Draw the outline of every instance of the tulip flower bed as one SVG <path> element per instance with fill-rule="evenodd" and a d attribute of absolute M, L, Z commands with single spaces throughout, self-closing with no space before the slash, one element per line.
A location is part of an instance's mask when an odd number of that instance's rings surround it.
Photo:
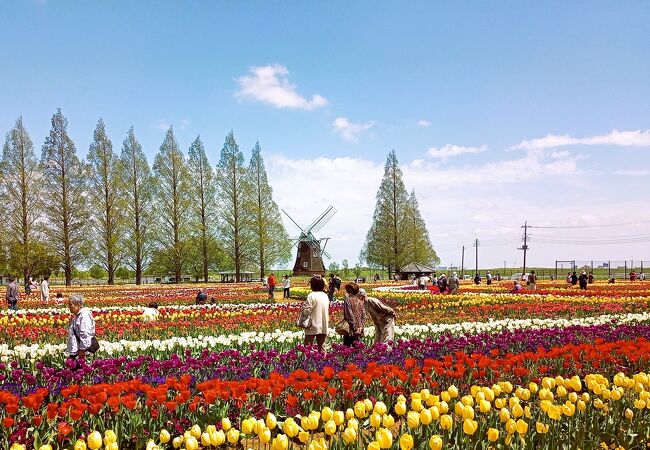
<path fill-rule="evenodd" d="M 217 305 L 192 305 L 197 287 L 84 288 L 96 321 L 101 350 L 76 366 L 63 355 L 69 313 L 60 307 L 34 308 L 0 315 L 0 444 L 0 448 L 132 449 L 211 448 L 283 450 L 354 450 L 466 448 L 568 448 L 642 448 L 650 441 L 650 285 L 627 283 L 590 285 L 587 296 L 560 283 L 540 283 L 536 293 L 508 294 L 505 282 L 484 286 L 462 285 L 462 295 L 432 295 L 419 292 L 372 292 L 397 309 L 396 343 L 372 345 L 373 327 L 368 327 L 362 343 L 352 349 L 338 344 L 340 337 L 330 330 L 325 354 L 301 345 L 303 333 L 293 325 L 302 302 L 265 304 L 266 293 L 248 285 L 213 286 L 208 295 L 221 295 Z M 161 305 L 159 318 L 151 323 L 142 317 L 142 305 L 155 300 Z M 341 319 L 342 307 L 338 302 L 330 307 L 331 324 Z"/>

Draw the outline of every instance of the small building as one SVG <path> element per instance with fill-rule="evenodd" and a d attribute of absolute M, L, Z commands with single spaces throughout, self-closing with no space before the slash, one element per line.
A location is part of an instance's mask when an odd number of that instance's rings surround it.
<path fill-rule="evenodd" d="M 400 269 L 399 273 L 400 279 L 405 280 L 410 280 L 414 276 L 418 278 L 425 275 L 430 277 L 435 271 L 434 269 L 425 265 L 416 263 L 411 263 Z"/>
<path fill-rule="evenodd" d="M 219 272 L 221 279 L 221 283 L 229 283 L 236 282 L 236 272 L 232 271 Z M 240 277 L 242 282 L 252 282 L 253 272 L 240 272 Z"/>

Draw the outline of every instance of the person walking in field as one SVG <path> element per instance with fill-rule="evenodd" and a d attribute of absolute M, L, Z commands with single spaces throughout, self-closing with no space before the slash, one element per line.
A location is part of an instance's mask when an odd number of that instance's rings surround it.
<path fill-rule="evenodd" d="M 578 277 L 575 271 L 573 271 L 573 273 L 571 275 L 571 283 L 574 287 L 578 282 Z"/>
<path fill-rule="evenodd" d="M 269 300 L 272 300 L 274 297 L 274 293 L 276 285 L 276 279 L 273 273 L 271 273 L 268 278 L 267 283 L 268 281 L 268 292 Z"/>
<path fill-rule="evenodd" d="M 329 319 L 329 306 L 330 302 L 328 296 L 324 291 L 325 287 L 325 281 L 320 277 L 312 277 L 310 281 L 310 287 L 312 292 L 308 295 L 301 310 L 301 315 L 299 321 L 299 326 L 305 328 L 304 345 L 311 345 L 316 343 L 318 351 L 322 352 L 328 331 Z"/>
<path fill-rule="evenodd" d="M 452 276 L 449 280 L 449 284 L 448 288 L 450 294 L 457 294 L 459 290 L 459 279 L 456 272 L 452 272 Z"/>
<path fill-rule="evenodd" d="M 40 287 L 40 289 L 41 301 L 46 304 L 49 303 L 49 276 L 45 276 L 42 281 Z"/>
<path fill-rule="evenodd" d="M 487 285 L 491 285 L 492 283 L 492 278 L 493 278 L 489 270 L 486 275 L 486 283 Z"/>
<path fill-rule="evenodd" d="M 365 309 L 375 325 L 375 334 L 374 343 L 386 343 L 394 341 L 394 328 L 396 315 L 394 309 L 386 305 L 378 299 L 371 297 L 369 297 L 364 289 L 360 289 L 357 295 L 364 303 Z"/>
<path fill-rule="evenodd" d="M 481 281 L 480 271 L 475 274 L 474 281 L 475 285 L 480 285 Z"/>
<path fill-rule="evenodd" d="M 583 270 L 580 275 L 579 278 L 579 286 L 581 290 L 585 290 L 587 289 L 588 279 L 586 272 Z"/>
<path fill-rule="evenodd" d="M 70 319 L 66 349 L 68 355 L 68 359 L 75 360 L 78 368 L 78 358 L 83 359 L 87 353 L 94 353 L 99 349 L 99 345 L 95 335 L 95 322 L 92 313 L 89 308 L 85 307 L 84 297 L 77 294 L 72 294 L 68 300 L 68 307 L 72 315 Z"/>
<path fill-rule="evenodd" d="M 349 328 L 349 333 L 343 336 L 343 344 L 349 347 L 353 346 L 355 342 L 360 341 L 364 334 L 365 318 L 365 312 L 364 302 L 358 297 L 359 287 L 356 283 L 348 283 L 345 288 L 347 295 L 344 301 L 344 319 L 347 323 Z"/>
<path fill-rule="evenodd" d="M 290 298 L 290 293 L 291 281 L 289 275 L 285 275 L 283 278 L 283 298 L 288 299 Z"/>
<path fill-rule="evenodd" d="M 536 274 L 534 270 L 530 270 L 532 271 L 529 273 L 527 282 L 529 291 L 530 290 L 536 290 L 537 285 L 536 287 L 537 278 Z"/>
<path fill-rule="evenodd" d="M 6 299 L 9 309 L 15 311 L 18 309 L 17 305 L 19 297 L 18 285 L 17 284 L 14 276 L 9 276 L 9 283 L 7 286 L 6 295 Z"/>

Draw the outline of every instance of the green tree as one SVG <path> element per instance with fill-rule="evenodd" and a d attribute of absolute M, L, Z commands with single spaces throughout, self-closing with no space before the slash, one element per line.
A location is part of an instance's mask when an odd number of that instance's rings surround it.
<path fill-rule="evenodd" d="M 0 164 L 0 172 L 2 179 L 1 199 L 7 214 L 3 223 L 4 232 L 13 237 L 9 254 L 12 268 L 22 274 L 26 283 L 37 262 L 38 256 L 34 245 L 39 237 L 36 223 L 41 216 L 42 205 L 42 177 L 33 148 L 33 144 L 23 124 L 22 116 L 16 120 L 14 128 L 7 133 Z"/>
<path fill-rule="evenodd" d="M 349 267 L 349 263 L 347 259 L 343 259 L 341 263 L 342 267 L 342 270 L 344 278 L 349 278 L 349 271 L 350 273 Z"/>
<path fill-rule="evenodd" d="M 247 197 L 249 204 L 247 210 L 251 211 L 252 231 L 256 254 L 255 262 L 259 270 L 260 278 L 264 277 L 267 269 L 276 265 L 285 264 L 291 256 L 291 242 L 280 216 L 279 209 L 272 196 L 272 189 L 269 184 L 260 146 L 257 142 L 253 149 L 248 171 L 248 186 L 251 192 Z"/>
<path fill-rule="evenodd" d="M 329 264 L 328 268 L 329 272 L 334 273 L 338 272 L 339 268 L 340 268 L 339 264 L 334 261 L 333 261 Z"/>
<path fill-rule="evenodd" d="M 376 205 L 373 217 L 373 221 L 359 258 L 371 264 L 376 264 L 386 268 L 389 273 L 389 277 L 409 262 L 408 245 L 409 236 L 405 225 L 408 205 L 408 195 L 402 178 L 402 174 L 394 149 L 388 155 L 382 180 L 376 196 Z"/>
<path fill-rule="evenodd" d="M 101 118 L 97 124 L 87 158 L 90 167 L 89 190 L 90 207 L 94 212 L 91 218 L 93 237 L 94 261 L 106 270 L 109 285 L 114 284 L 115 272 L 122 259 L 122 241 L 124 220 L 123 221 L 121 190 L 122 186 L 121 173 L 118 159 L 112 147 L 112 143 L 106 134 L 104 122 Z"/>
<path fill-rule="evenodd" d="M 127 280 L 131 278 L 132 278 L 132 272 L 127 268 L 122 266 L 117 269 L 116 268 L 115 274 L 116 278 L 123 280 Z"/>
<path fill-rule="evenodd" d="M 97 264 L 93 264 L 90 268 L 89 267 L 88 274 L 92 279 L 99 280 L 106 278 L 108 276 L 108 272 L 103 268 Z"/>
<path fill-rule="evenodd" d="M 184 156 L 179 147 L 171 127 L 170 127 L 154 161 L 153 170 L 156 180 L 156 202 L 158 214 L 157 239 L 160 245 L 164 265 L 174 273 L 176 282 L 179 283 L 188 262 L 189 251 L 188 240 L 190 236 L 190 210 L 191 206 L 189 176 Z"/>
<path fill-rule="evenodd" d="M 52 125 L 49 135 L 46 139 L 42 149 L 41 162 L 44 191 L 48 194 L 45 198 L 45 209 L 47 213 L 46 232 L 62 261 L 66 285 L 70 286 L 72 279 L 72 272 L 74 265 L 82 261 L 84 256 L 83 252 L 86 235 L 86 227 L 88 212 L 86 200 L 86 182 L 88 171 L 86 167 L 77 157 L 75 145 L 67 133 L 67 120 L 58 108 L 51 121 Z"/>
<path fill-rule="evenodd" d="M 219 250 L 215 237 L 217 205 L 217 189 L 214 171 L 207 158 L 202 141 L 199 136 L 191 145 L 188 153 L 189 163 L 193 176 L 191 189 L 192 199 L 192 219 L 194 234 L 199 240 L 193 244 L 198 244 L 198 260 L 202 271 L 200 275 L 207 283 L 209 275 L 209 269 L 216 259 Z M 196 266 L 194 257 L 192 265 Z"/>
<path fill-rule="evenodd" d="M 413 189 L 407 205 L 405 225 L 408 238 L 408 253 L 412 262 L 431 265 L 435 267 L 439 264 L 439 259 L 431 243 L 425 221 L 421 217 L 418 200 Z"/>
<path fill-rule="evenodd" d="M 244 157 L 235 140 L 232 130 L 226 137 L 217 168 L 217 181 L 219 197 L 222 203 L 219 213 L 219 224 L 220 236 L 224 251 L 235 271 L 236 281 L 241 281 L 241 273 L 250 262 L 254 251 L 254 238 L 251 232 L 251 214 L 246 207 L 249 202 L 250 188 L 247 183 L 246 170 L 244 166 Z"/>
<path fill-rule="evenodd" d="M 153 220 L 152 207 L 155 188 L 155 184 L 145 155 L 135 135 L 133 127 L 130 127 L 122 147 L 120 162 L 121 177 L 124 184 L 123 189 L 125 200 L 124 206 L 126 227 L 125 245 L 127 252 L 126 260 L 135 272 L 136 285 L 141 285 L 143 271 L 150 256 L 152 239 L 152 224 Z"/>

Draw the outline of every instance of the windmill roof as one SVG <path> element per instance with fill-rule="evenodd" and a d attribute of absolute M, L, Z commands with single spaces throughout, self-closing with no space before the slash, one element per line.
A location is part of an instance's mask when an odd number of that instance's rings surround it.
<path fill-rule="evenodd" d="M 413 273 L 422 272 L 434 272 L 434 269 L 425 265 L 416 263 L 411 263 L 400 269 L 400 272 L 404 273 L 408 273 L 415 272 Z"/>

